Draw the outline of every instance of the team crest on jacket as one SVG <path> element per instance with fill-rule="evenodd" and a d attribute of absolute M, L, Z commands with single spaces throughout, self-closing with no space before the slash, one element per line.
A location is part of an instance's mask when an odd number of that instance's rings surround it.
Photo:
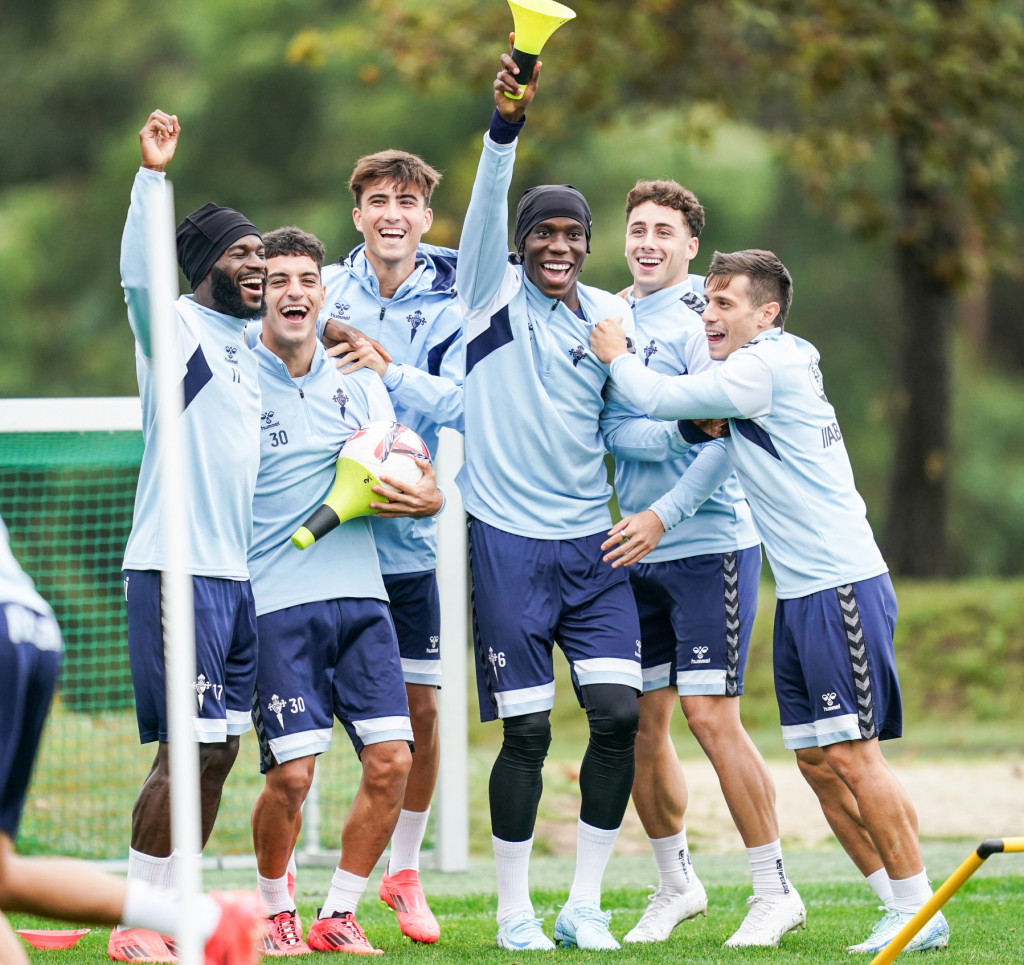
<path fill-rule="evenodd" d="M 653 338 L 644 349 L 644 365 L 648 366 L 651 357 L 657 353 L 658 349 L 655 341 Z"/>
<path fill-rule="evenodd" d="M 417 329 L 426 324 L 427 320 L 423 315 L 421 310 L 416 310 L 413 314 L 408 315 L 406 319 L 410 326 L 410 344 L 414 339 Z"/>
<path fill-rule="evenodd" d="M 341 418 L 345 416 L 346 407 L 350 399 L 340 387 L 331 399 L 339 406 Z"/>
<path fill-rule="evenodd" d="M 816 359 L 813 359 L 810 364 L 808 370 L 809 377 L 812 387 L 816 393 L 824 402 L 828 401 L 824 391 L 822 375 Z"/>
<path fill-rule="evenodd" d="M 586 357 L 586 351 L 581 343 L 577 343 L 577 345 L 570 349 L 568 354 L 573 363 L 574 367 L 578 367 L 579 363 Z"/>

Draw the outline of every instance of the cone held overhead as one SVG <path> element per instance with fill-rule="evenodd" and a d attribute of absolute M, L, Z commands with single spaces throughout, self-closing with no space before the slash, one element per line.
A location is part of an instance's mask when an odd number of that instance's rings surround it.
<path fill-rule="evenodd" d="M 520 71 L 518 79 L 521 86 L 525 86 L 531 78 L 535 64 L 544 45 L 557 28 L 577 16 L 573 10 L 555 0 L 508 0 L 513 16 L 515 33 L 512 56 Z M 520 100 L 523 94 L 515 95 L 506 92 L 505 96 Z"/>

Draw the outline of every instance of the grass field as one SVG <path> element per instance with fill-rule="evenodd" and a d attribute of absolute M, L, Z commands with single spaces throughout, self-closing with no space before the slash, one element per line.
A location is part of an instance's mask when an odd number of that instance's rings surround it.
<path fill-rule="evenodd" d="M 720 947 L 744 915 L 749 876 L 743 855 L 700 856 L 696 864 L 710 896 L 709 916 L 680 926 L 667 943 L 654 946 L 626 946 L 620 953 L 568 951 L 523 954 L 501 951 L 494 944 L 494 876 L 491 861 L 475 859 L 469 872 L 456 876 L 424 871 L 423 881 L 442 926 L 442 939 L 436 946 L 415 946 L 400 936 L 394 917 L 376 899 L 377 874 L 373 878 L 357 914 L 369 937 L 394 965 L 484 963 L 566 960 L 583 965 L 596 961 L 622 960 L 641 963 L 744 963 L 763 962 L 826 963 L 852 961 L 844 947 L 865 937 L 878 915 L 870 891 L 841 852 L 831 850 L 790 854 L 787 868 L 808 906 L 808 929 L 784 938 L 780 949 L 728 950 Z M 938 965 L 1016 963 L 1024 959 L 1024 855 L 995 855 L 958 893 L 945 908 L 953 931 L 949 950 L 926 955 L 924 961 Z M 604 908 L 613 911 L 612 932 L 620 939 L 642 913 L 654 866 L 648 857 L 616 855 L 605 878 Z M 572 877 L 572 859 L 539 857 L 530 868 L 535 904 L 549 934 Z M 106 961 L 106 929 L 94 929 L 72 950 L 61 952 L 28 950 L 33 965 L 90 965 Z M 304 921 L 310 920 L 329 882 L 330 869 L 299 869 L 298 902 Z M 936 885 L 953 871 L 971 850 L 970 845 L 926 845 L 925 859 Z M 253 873 L 245 871 L 207 873 L 206 888 L 252 887 Z M 13 915 L 14 927 L 47 927 L 50 923 Z M 337 959 L 337 955 L 317 954 L 303 959 L 312 965 Z"/>

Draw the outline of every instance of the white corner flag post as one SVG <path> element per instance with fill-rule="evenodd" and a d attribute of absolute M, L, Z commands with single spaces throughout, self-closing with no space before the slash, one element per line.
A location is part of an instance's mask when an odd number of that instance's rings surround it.
<path fill-rule="evenodd" d="M 201 882 L 200 855 L 201 847 L 198 751 L 192 734 L 196 703 L 195 676 L 195 648 L 191 575 L 187 572 L 188 540 L 185 524 L 185 458 L 182 419 L 184 405 L 180 341 L 175 308 L 178 292 L 172 186 L 165 181 L 163 191 L 156 191 L 148 228 L 150 315 L 153 344 L 153 369 L 157 398 L 156 438 L 161 476 L 160 482 L 161 526 L 167 544 L 167 568 L 161 577 L 162 615 L 166 668 L 166 697 L 171 788 L 171 827 L 176 884 L 180 898 L 181 925 L 177 943 L 180 965 L 203 965 L 203 946 L 195 926 Z"/>

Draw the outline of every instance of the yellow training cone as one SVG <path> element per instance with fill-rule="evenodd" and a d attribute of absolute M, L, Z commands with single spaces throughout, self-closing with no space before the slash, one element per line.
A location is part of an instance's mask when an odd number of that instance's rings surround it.
<path fill-rule="evenodd" d="M 372 491 L 372 486 L 380 484 L 378 477 L 359 462 L 342 456 L 337 460 L 335 481 L 323 504 L 317 508 L 291 538 L 292 543 L 299 549 L 306 549 L 317 539 L 321 538 L 346 520 L 360 516 L 377 514 L 369 505 L 373 501 L 387 501 L 385 497 L 379 496 Z"/>
<path fill-rule="evenodd" d="M 555 0 L 508 0 L 513 14 L 515 35 L 512 56 L 520 71 L 517 79 L 521 87 L 525 87 L 532 77 L 534 66 L 544 45 L 557 28 L 577 16 L 573 10 Z M 506 96 L 512 99 L 521 99 L 522 94 L 513 95 L 506 92 Z"/>

